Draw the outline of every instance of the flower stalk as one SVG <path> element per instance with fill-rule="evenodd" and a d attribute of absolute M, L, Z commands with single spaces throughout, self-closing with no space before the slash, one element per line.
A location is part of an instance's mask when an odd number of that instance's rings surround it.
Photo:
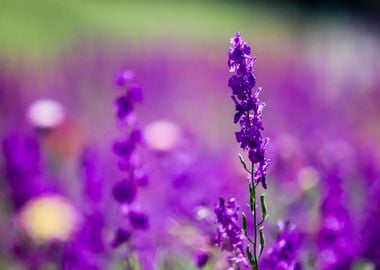
<path fill-rule="evenodd" d="M 263 224 L 268 215 L 264 192 L 260 196 L 258 204 L 258 190 L 260 183 L 265 190 L 267 188 L 266 177 L 266 171 L 270 163 L 269 159 L 265 158 L 265 149 L 269 139 L 267 138 L 263 139 L 261 133 L 263 129 L 262 118 L 262 112 L 265 104 L 258 99 L 262 88 L 258 88 L 253 94 L 253 89 L 256 83 L 256 78 L 253 72 L 253 65 L 256 59 L 255 57 L 251 57 L 251 48 L 241 37 L 240 33 L 236 33 L 231 39 L 231 47 L 228 54 L 228 61 L 229 71 L 235 73 L 229 80 L 228 84 L 233 93 L 231 97 L 235 104 L 235 108 L 234 123 L 239 123 L 241 130 L 235 133 L 236 139 L 242 149 L 248 152 L 248 157 L 251 165 L 249 169 L 242 155 L 239 153 L 239 159 L 244 169 L 249 175 L 249 204 L 253 220 L 253 236 L 250 238 L 247 227 L 247 217 L 243 212 L 242 221 L 242 229 L 245 237 L 250 243 L 246 248 L 248 260 L 253 270 L 259 270 L 259 259 L 263 252 L 265 245 L 264 229 Z M 258 209 L 260 204 L 262 217 L 259 222 Z"/>

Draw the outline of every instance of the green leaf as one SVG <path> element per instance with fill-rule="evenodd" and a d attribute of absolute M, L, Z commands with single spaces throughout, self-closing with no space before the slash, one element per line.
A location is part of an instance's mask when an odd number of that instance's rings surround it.
<path fill-rule="evenodd" d="M 254 198 L 251 193 L 250 198 L 250 206 L 252 213 L 255 209 L 254 208 L 255 200 L 254 202 Z"/>
<path fill-rule="evenodd" d="M 247 254 L 249 261 L 252 267 L 253 266 L 255 265 L 255 260 L 250 250 L 249 246 L 247 246 L 246 249 Z"/>
<path fill-rule="evenodd" d="M 246 236 L 247 234 L 247 224 L 246 217 L 245 213 L 242 213 L 242 227 L 245 234 Z"/>
<path fill-rule="evenodd" d="M 263 194 L 265 193 L 261 194 L 260 199 L 261 201 L 262 215 L 264 221 L 267 216 L 268 216 L 267 211 L 267 207 L 265 198 L 265 194 Z"/>
<path fill-rule="evenodd" d="M 264 231 L 263 227 L 260 227 L 259 231 L 260 239 L 260 247 L 259 258 L 262 254 L 265 246 L 265 242 Z"/>
<path fill-rule="evenodd" d="M 240 153 L 238 154 L 239 158 L 239 159 L 241 163 L 245 170 L 249 172 L 248 168 L 242 155 Z"/>

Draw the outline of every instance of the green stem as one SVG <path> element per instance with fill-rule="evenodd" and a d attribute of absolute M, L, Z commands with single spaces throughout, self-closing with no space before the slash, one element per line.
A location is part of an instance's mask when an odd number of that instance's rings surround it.
<path fill-rule="evenodd" d="M 251 183 L 252 187 L 253 205 L 253 210 L 252 208 L 253 213 L 254 231 L 253 247 L 253 251 L 254 261 L 255 265 L 254 265 L 256 270 L 259 270 L 258 264 L 257 247 L 257 213 L 256 194 L 256 187 L 254 181 L 254 163 L 251 162 Z"/>

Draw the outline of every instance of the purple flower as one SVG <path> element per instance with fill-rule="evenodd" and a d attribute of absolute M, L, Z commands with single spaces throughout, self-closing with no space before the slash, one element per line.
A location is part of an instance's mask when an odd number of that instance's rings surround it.
<path fill-rule="evenodd" d="M 105 221 L 103 215 L 100 211 L 97 211 L 85 216 L 83 223 L 81 227 L 77 233 L 75 240 L 80 243 L 81 247 L 89 252 L 99 254 L 104 251 L 104 241 L 103 237 L 105 226 Z"/>
<path fill-rule="evenodd" d="M 253 63 L 254 59 L 249 56 L 251 52 L 251 48 L 241 37 L 240 33 L 236 33 L 234 37 L 232 37 L 230 41 L 231 45 L 228 55 L 229 59 L 228 60 L 228 65 L 230 69 L 230 72 L 236 72 L 238 76 L 242 75 L 253 76 L 254 77 L 252 72 L 253 68 Z"/>
<path fill-rule="evenodd" d="M 147 173 L 145 169 L 143 168 L 136 168 L 133 172 L 133 178 L 138 186 L 143 187 L 147 186 L 149 182 L 149 178 Z"/>
<path fill-rule="evenodd" d="M 364 184 L 366 193 L 362 196 L 367 198 L 366 201 L 371 203 L 364 203 L 363 213 L 364 217 L 360 225 L 360 242 L 362 246 L 362 257 L 369 259 L 374 263 L 375 269 L 380 269 L 380 252 L 380 236 L 379 232 L 380 224 L 380 186 L 379 175 L 380 175 L 378 159 L 371 152 L 366 149 L 365 154 L 366 155 L 358 156 L 358 164 L 360 164 L 360 171 L 366 181 Z M 371 151 L 375 152 L 376 147 Z"/>
<path fill-rule="evenodd" d="M 137 187 L 146 186 L 148 183 L 148 176 L 145 169 L 140 163 L 140 159 L 137 150 L 138 145 L 142 145 L 142 135 L 140 129 L 137 128 L 136 121 L 126 121 L 123 127 L 127 127 L 127 134 L 124 139 L 115 142 L 113 146 L 113 153 L 117 156 L 119 168 L 122 173 L 127 175 L 127 179 L 124 179 L 114 184 L 112 191 L 112 195 L 117 202 L 121 204 L 131 204 L 135 201 L 137 194 Z M 130 71 L 124 71 L 117 77 L 116 84 L 127 91 L 124 94 L 116 99 L 116 119 L 122 121 L 127 120 L 130 115 L 133 114 L 134 104 L 143 100 L 143 92 L 140 86 L 132 82 L 133 77 Z M 120 228 L 115 232 L 115 237 L 111 245 L 114 249 L 125 243 L 130 241 L 132 230 L 147 230 L 149 226 L 148 216 L 141 212 L 130 210 L 128 213 L 128 217 L 131 227 L 131 231 Z M 130 254 L 133 250 L 133 243 L 127 248 Z M 127 254 L 126 260 L 129 261 L 129 254 Z"/>
<path fill-rule="evenodd" d="M 115 83 L 118 87 L 122 88 L 124 87 L 133 80 L 134 76 L 134 75 L 133 71 L 129 70 L 124 70 L 120 72 L 116 78 Z"/>
<path fill-rule="evenodd" d="M 37 140 L 33 137 L 20 135 L 11 135 L 4 139 L 3 144 L 4 164 L 5 162 L 6 177 L 9 187 L 11 199 L 14 207 L 18 210 L 30 199 L 46 191 L 51 191 L 42 178 L 41 173 L 41 167 L 40 146 Z"/>
<path fill-rule="evenodd" d="M 209 260 L 210 256 L 209 253 L 202 251 L 198 250 L 200 251 L 196 251 L 193 255 L 193 259 L 197 267 L 201 268 L 205 266 Z"/>
<path fill-rule="evenodd" d="M 74 236 L 68 242 L 64 243 L 64 248 L 62 260 L 60 263 L 60 269 L 74 269 L 95 270 L 105 268 L 102 259 L 105 249 L 105 244 L 103 236 L 105 227 L 105 221 L 102 212 L 95 212 L 88 215 L 84 216 L 83 223 Z"/>
<path fill-rule="evenodd" d="M 113 187 L 112 192 L 114 199 L 120 203 L 125 203 L 130 204 L 135 200 L 137 193 L 136 185 L 135 184 L 132 180 L 124 179 L 116 183 Z"/>
<path fill-rule="evenodd" d="M 65 249 L 63 255 L 62 265 L 60 265 L 60 269 L 67 270 L 75 269 L 92 270 L 99 270 L 103 268 L 99 266 L 98 257 L 81 246 L 81 242 L 75 241 L 66 244 Z"/>
<path fill-rule="evenodd" d="M 131 157 L 135 150 L 138 143 L 140 143 L 142 139 L 141 131 L 139 129 L 135 129 L 131 131 L 131 132 L 127 137 L 126 139 L 120 140 L 115 142 L 113 146 L 113 151 L 121 160 L 122 158 L 124 162 L 128 163 L 128 162 L 131 158 Z"/>
<path fill-rule="evenodd" d="M 116 248 L 125 243 L 128 242 L 131 236 L 131 232 L 127 230 L 122 228 L 118 228 L 115 233 L 115 235 L 112 244 L 111 244 L 113 248 Z"/>
<path fill-rule="evenodd" d="M 98 159 L 96 151 L 92 148 L 89 147 L 84 149 L 81 156 L 81 171 L 83 176 L 84 195 L 93 203 L 99 203 L 102 197 L 103 183 L 98 166 Z"/>
<path fill-rule="evenodd" d="M 11 245 L 10 249 L 13 258 L 24 266 L 24 269 L 32 270 L 36 270 L 40 269 L 48 262 L 48 258 L 46 256 L 46 252 L 40 249 L 33 247 L 33 243 L 30 241 L 25 241 L 25 239 L 18 239 L 13 243 Z"/>
<path fill-rule="evenodd" d="M 332 168 L 327 171 L 326 179 L 328 188 L 327 194 L 323 200 L 320 211 L 321 217 L 321 222 L 317 237 L 317 243 L 319 250 L 319 256 L 317 264 L 320 269 L 328 270 L 339 269 L 350 269 L 353 262 L 353 257 L 357 249 L 358 243 L 354 240 L 356 237 L 353 229 L 353 225 L 348 211 L 344 205 L 343 197 L 342 180 L 338 169 Z"/>
<path fill-rule="evenodd" d="M 131 140 L 129 138 L 127 139 L 115 142 L 113 146 L 113 151 L 117 156 L 126 161 L 128 161 L 132 155 L 134 151 L 136 146 L 135 141 Z"/>
<path fill-rule="evenodd" d="M 216 215 L 217 221 L 216 219 L 217 228 L 216 245 L 220 247 L 222 250 L 226 250 L 230 252 L 229 263 L 230 261 L 231 266 L 237 266 L 242 263 L 246 264 L 246 258 L 244 254 L 243 238 L 242 231 L 239 220 L 239 213 L 240 209 L 233 198 L 225 202 L 225 199 L 220 198 L 214 209 Z"/>
<path fill-rule="evenodd" d="M 302 235 L 297 231 L 296 226 L 287 222 L 278 222 L 279 231 L 279 235 L 278 233 L 276 244 L 268 250 L 267 255 L 261 262 L 260 267 L 264 270 L 300 270 L 301 266 L 298 261 L 297 256 L 298 250 L 302 240 Z"/>
<path fill-rule="evenodd" d="M 129 211 L 128 215 L 130 223 L 134 229 L 143 230 L 147 230 L 149 227 L 149 221 L 148 216 L 144 213 L 131 210 L 132 211 Z"/>
<path fill-rule="evenodd" d="M 141 102 L 143 99 L 143 93 L 142 89 L 139 85 L 135 84 L 129 88 L 127 92 L 127 96 L 131 101 L 136 102 Z"/>
<path fill-rule="evenodd" d="M 131 99 L 126 96 L 123 95 L 116 99 L 115 103 L 116 109 L 116 114 L 118 119 L 121 120 L 125 120 L 133 111 L 133 104 Z"/>
<path fill-rule="evenodd" d="M 257 164 L 254 175 L 255 181 L 257 183 L 261 182 L 264 188 L 267 188 L 266 181 L 266 172 L 271 160 L 265 158 L 266 146 L 269 140 L 268 138 L 263 139 L 261 133 L 263 129 L 262 118 L 262 112 L 265 104 L 259 100 L 259 95 L 262 88 L 258 88 L 253 94 L 252 90 L 256 83 L 256 79 L 253 73 L 253 64 L 256 60 L 250 56 L 251 50 L 249 46 L 241 37 L 238 32 L 231 40 L 231 47 L 228 54 L 229 59 L 228 64 L 230 71 L 237 73 L 229 79 L 228 84 L 233 93 L 232 98 L 235 104 L 235 108 L 234 123 L 239 123 L 241 130 L 235 133 L 237 141 L 242 149 L 248 151 L 248 157 L 253 164 Z"/>
<path fill-rule="evenodd" d="M 123 121 L 127 119 L 133 111 L 135 102 L 141 102 L 143 99 L 143 92 L 141 87 L 137 84 L 132 82 L 134 75 L 132 71 L 128 70 L 123 70 L 118 76 L 116 80 L 116 84 L 117 86 L 126 90 L 125 94 L 117 98 L 115 102 L 116 108 L 116 115 L 119 120 Z"/>

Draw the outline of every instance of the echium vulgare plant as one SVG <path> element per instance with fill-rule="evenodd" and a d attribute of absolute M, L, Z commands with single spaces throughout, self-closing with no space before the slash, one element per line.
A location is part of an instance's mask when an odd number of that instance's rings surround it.
<path fill-rule="evenodd" d="M 250 162 L 250 167 L 245 161 L 242 155 L 238 154 L 244 169 L 249 175 L 249 204 L 251 212 L 253 216 L 253 234 L 251 237 L 248 232 L 246 214 L 242 213 L 242 227 L 244 235 L 250 244 L 246 245 L 246 254 L 250 265 L 253 270 L 259 270 L 259 259 L 263 253 L 265 242 L 263 225 L 267 215 L 267 210 L 264 193 L 260 194 L 261 218 L 258 215 L 258 189 L 260 184 L 265 189 L 267 188 L 266 177 L 266 171 L 271 161 L 265 157 L 266 146 L 269 140 L 268 138 L 263 138 L 261 132 L 263 130 L 262 117 L 262 112 L 265 104 L 259 100 L 260 87 L 253 91 L 256 83 L 253 67 L 256 58 L 251 56 L 251 48 L 242 38 L 240 33 L 236 33 L 231 39 L 231 47 L 228 53 L 228 63 L 229 71 L 235 74 L 229 79 L 228 84 L 232 91 L 232 98 L 235 104 L 235 108 L 234 123 L 239 123 L 241 130 L 235 133 L 237 141 L 242 149 L 248 152 L 248 158 Z"/>

